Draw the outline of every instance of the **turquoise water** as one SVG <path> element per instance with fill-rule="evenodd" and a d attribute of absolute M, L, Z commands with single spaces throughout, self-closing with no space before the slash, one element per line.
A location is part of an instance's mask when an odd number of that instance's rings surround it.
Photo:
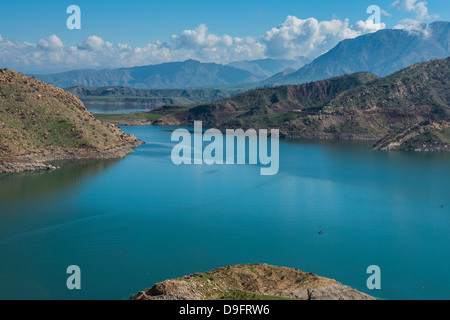
<path fill-rule="evenodd" d="M 369 145 L 357 143 L 284 141 L 280 142 L 280 172 L 274 176 L 261 176 L 257 165 L 197 166 L 174 166 L 169 158 L 173 145 L 168 128 L 148 127 L 131 127 L 123 129 L 148 142 L 123 159 L 62 162 L 60 169 L 52 172 L 0 175 L 0 299 L 124 299 L 158 281 L 232 264 L 260 262 L 297 268 L 335 279 L 354 288 L 383 299 L 450 299 L 450 155 L 445 153 L 427 154 L 407 152 L 379 152 L 370 150 Z M 81 269 L 81 290 L 69 291 L 66 286 L 66 267 L 77 264 Z M 368 291 L 366 268 L 377 264 L 381 269 L 381 290 Z"/>

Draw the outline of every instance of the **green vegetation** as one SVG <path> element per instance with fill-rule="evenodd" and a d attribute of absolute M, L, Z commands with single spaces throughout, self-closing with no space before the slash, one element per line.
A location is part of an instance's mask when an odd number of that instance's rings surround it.
<path fill-rule="evenodd" d="M 137 89 L 133 88 L 112 86 L 106 87 L 92 88 L 81 86 L 67 88 L 66 90 L 76 95 L 85 103 L 130 104 L 141 105 L 145 105 L 149 107 L 156 107 L 169 104 L 187 104 L 204 102 L 209 101 L 214 101 L 230 97 L 231 95 L 230 91 L 209 88 L 187 89 Z"/>
<path fill-rule="evenodd" d="M 171 280 L 167 280 L 156 284 L 151 288 L 141 292 L 130 298 L 136 300 L 165 300 L 169 299 L 190 300 L 204 299 L 209 300 L 274 300 L 311 299 L 315 296 L 327 299 L 326 291 L 330 290 L 330 297 L 337 298 L 344 297 L 348 299 L 372 299 L 371 297 L 344 286 L 333 280 L 321 277 L 311 273 L 307 273 L 297 269 L 255 263 L 249 264 L 228 266 L 203 273 L 198 273 Z"/>
<path fill-rule="evenodd" d="M 157 120 L 161 118 L 161 115 L 149 112 L 137 112 L 139 113 L 125 114 L 96 114 L 94 115 L 98 120 L 105 121 L 135 120 L 144 121 L 153 121 Z"/>
<path fill-rule="evenodd" d="M 103 123 L 93 117 L 76 97 L 61 89 L 46 84 L 35 79 L 7 69 L 0 69 L 0 156 L 5 157 L 47 151 L 63 151 L 83 149 L 88 150 L 102 150 L 113 146 L 120 145 L 132 137 L 123 133 L 119 128 Z"/>
<path fill-rule="evenodd" d="M 236 290 L 226 290 L 224 294 L 217 299 L 218 300 L 295 300 L 297 299 L 275 296 L 265 295 L 252 293 L 252 292 Z"/>

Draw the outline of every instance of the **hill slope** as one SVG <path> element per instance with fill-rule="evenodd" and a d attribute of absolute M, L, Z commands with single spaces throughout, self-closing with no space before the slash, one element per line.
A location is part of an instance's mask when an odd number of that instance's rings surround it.
<path fill-rule="evenodd" d="M 67 88 L 65 89 L 74 94 L 80 98 L 85 105 L 92 104 L 127 105 L 144 106 L 148 108 L 160 107 L 169 104 L 186 104 L 220 100 L 231 96 L 231 93 L 225 90 L 211 89 L 206 88 L 204 89 L 138 89 L 126 87 L 104 87 L 94 88 L 79 86 Z"/>
<path fill-rule="evenodd" d="M 350 39 L 343 40 L 330 51 L 322 55 L 309 64 L 294 72 L 287 75 L 279 73 L 261 83 L 266 85 L 281 84 L 295 84 L 318 80 L 359 72 L 370 72 L 381 77 L 388 75 L 414 64 L 435 59 L 443 59 L 450 56 L 450 22 L 436 22 L 422 26 L 423 32 L 412 32 L 388 29 Z"/>
<path fill-rule="evenodd" d="M 196 104 L 187 107 L 173 105 L 155 109 L 151 112 L 133 115 L 134 120 L 141 119 L 155 125 L 192 125 L 194 120 L 202 120 L 205 127 L 232 128 L 266 127 L 279 128 L 282 135 L 293 138 L 340 139 L 378 140 L 416 126 L 415 132 L 419 134 L 414 141 L 422 145 L 409 145 L 408 149 L 421 150 L 448 150 L 449 130 L 432 131 L 433 139 L 428 139 L 425 135 L 428 131 L 419 128 L 432 124 L 431 128 L 445 127 L 450 118 L 450 58 L 443 60 L 435 60 L 414 65 L 385 78 L 380 78 L 368 73 L 359 73 L 301 85 L 292 85 L 251 90 L 233 97 L 212 103 Z M 127 116 L 120 118 L 122 125 Z"/>
<path fill-rule="evenodd" d="M 146 89 L 157 88 L 157 89 L 168 88 L 182 88 L 205 87 L 250 81 L 253 80 L 250 72 L 228 66 L 212 63 L 202 63 L 192 60 L 188 60 L 183 62 L 164 63 L 164 64 L 105 70 L 78 70 L 54 74 L 44 75 L 33 75 L 38 79 L 62 88 L 77 86 L 97 87 L 116 86 L 121 86 Z"/>
<path fill-rule="evenodd" d="M 339 283 L 334 280 L 321 277 L 311 273 L 306 273 L 297 269 L 259 264 L 248 264 L 224 267 L 204 273 L 198 273 L 173 280 L 169 280 L 156 284 L 151 288 L 140 292 L 136 295 L 131 297 L 132 300 L 277 300 L 284 299 L 307 300 L 374 300 L 372 297 Z"/>
<path fill-rule="evenodd" d="M 93 117 L 77 97 L 61 89 L 52 86 L 28 76 L 6 69 L 0 69 L 0 172 L 7 171 L 23 171 L 48 167 L 37 164 L 36 161 L 66 158 L 93 158 L 104 157 L 109 158 L 120 157 L 132 151 L 132 147 L 136 146 L 141 143 L 138 139 L 125 133 L 113 125 L 103 123 Z"/>
<path fill-rule="evenodd" d="M 230 98 L 215 102 L 187 106 L 169 106 L 153 110 L 153 114 L 161 115 L 161 121 L 171 121 L 176 120 L 183 124 L 192 124 L 194 120 L 202 120 L 205 126 L 218 127 L 277 127 L 287 121 L 296 119 L 305 113 L 315 112 L 319 106 L 326 103 L 348 88 L 352 88 L 377 79 L 376 76 L 366 73 L 360 73 L 296 86 L 270 87 L 252 90 L 237 95 Z"/>
<path fill-rule="evenodd" d="M 401 131 L 411 126 L 425 124 L 430 121 L 435 122 L 449 121 L 450 115 L 450 58 L 443 60 L 438 60 L 417 64 L 402 70 L 392 75 L 361 86 L 347 90 L 325 105 L 318 114 L 313 115 L 287 123 L 280 129 L 289 136 L 298 137 L 331 138 L 360 139 L 381 139 L 387 135 Z M 441 146 L 445 146 L 445 141 L 441 141 Z"/>

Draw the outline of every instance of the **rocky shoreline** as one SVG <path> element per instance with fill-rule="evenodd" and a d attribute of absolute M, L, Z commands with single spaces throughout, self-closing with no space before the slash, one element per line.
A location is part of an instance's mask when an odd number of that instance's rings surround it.
<path fill-rule="evenodd" d="M 0 173 L 9 173 L 42 170 L 52 170 L 56 167 L 45 162 L 50 161 L 72 159 L 103 159 L 120 158 L 132 152 L 134 148 L 144 143 L 132 135 L 125 133 L 116 126 L 101 121 L 95 118 L 75 95 L 64 90 L 47 84 L 32 77 L 7 69 L 0 69 Z"/>
<path fill-rule="evenodd" d="M 120 144 L 121 145 L 113 146 L 103 150 L 82 150 L 50 151 L 44 151 L 37 153 L 31 153 L 26 155 L 22 155 L 0 159 L 0 173 L 13 173 L 30 171 L 49 170 L 57 169 L 56 167 L 45 162 L 60 160 L 85 159 L 112 159 L 125 157 L 128 154 L 134 152 L 133 149 L 145 143 L 137 139 Z"/>
<path fill-rule="evenodd" d="M 131 296 L 130 300 L 281 300 L 285 299 L 294 300 L 376 300 L 371 296 L 339 283 L 333 280 L 292 268 L 273 266 L 266 264 L 244 264 L 224 267 L 203 273 L 199 273 L 161 282 L 148 289 Z"/>
<path fill-rule="evenodd" d="M 450 152 L 450 142 L 448 138 L 448 132 L 450 132 L 450 122 L 446 121 L 436 122 L 429 121 L 425 123 L 412 126 L 398 133 L 389 135 L 379 141 L 374 145 L 373 149 L 386 151 L 393 150 L 427 152 Z"/>
<path fill-rule="evenodd" d="M 450 143 L 447 143 L 440 138 L 435 136 L 436 133 L 440 133 L 446 130 L 450 127 L 449 122 L 444 121 L 442 122 L 428 122 L 416 125 L 398 133 L 385 136 L 380 135 L 368 136 L 364 136 L 359 134 L 347 133 L 342 133 L 338 136 L 331 134 L 317 133 L 319 134 L 305 133 L 303 132 L 299 133 L 294 130 L 288 130 L 286 125 L 280 129 L 280 137 L 292 139 L 330 140 L 349 140 L 375 142 L 372 148 L 373 150 L 388 151 L 396 150 L 403 151 L 428 152 L 450 152 Z M 178 121 L 160 120 L 130 120 L 125 119 L 121 120 L 105 120 L 105 122 L 120 126 L 189 126 L 189 124 L 184 124 Z"/>

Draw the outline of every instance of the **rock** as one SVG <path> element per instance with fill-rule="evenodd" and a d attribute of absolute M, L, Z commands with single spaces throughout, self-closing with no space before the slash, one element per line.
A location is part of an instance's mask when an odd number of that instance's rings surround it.
<path fill-rule="evenodd" d="M 156 284 L 152 287 L 131 297 L 132 300 L 214 300 L 227 299 L 236 300 L 243 299 L 247 300 L 272 299 L 324 300 L 375 300 L 371 296 L 344 285 L 334 280 L 318 276 L 312 273 L 306 273 L 298 269 L 274 266 L 263 264 L 245 264 L 224 267 L 204 273 L 198 273 L 171 280 L 167 280 Z"/>

